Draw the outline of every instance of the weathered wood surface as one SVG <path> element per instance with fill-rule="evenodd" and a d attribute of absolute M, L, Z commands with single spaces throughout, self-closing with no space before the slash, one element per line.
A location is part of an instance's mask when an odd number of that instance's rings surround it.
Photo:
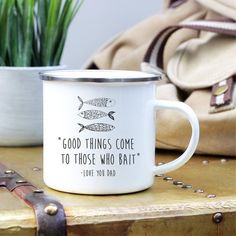
<path fill-rule="evenodd" d="M 163 177 L 157 177 L 154 185 L 149 189 L 145 191 L 133 194 L 106 196 L 94 196 L 71 194 L 55 191 L 46 187 L 42 180 L 42 169 L 34 172 L 33 167 L 42 167 L 42 148 L 38 147 L 32 148 L 0 148 L 0 161 L 10 168 L 14 169 L 27 179 L 40 188 L 43 188 L 47 194 L 55 196 L 65 207 L 68 227 L 68 235 L 115 235 L 133 236 L 140 235 L 203 235 L 212 236 L 219 235 L 236 236 L 236 159 L 224 157 L 200 156 L 195 156 L 183 167 L 168 174 L 175 180 L 179 180 L 192 185 L 192 189 L 186 189 L 173 185 L 173 183 L 163 180 Z M 19 236 L 35 235 L 35 221 L 33 211 L 17 198 L 13 196 L 4 188 L 0 188 L 0 235 L 5 236 L 10 235 Z M 174 158 L 179 153 L 160 152 L 156 162 L 167 162 Z M 221 223 L 215 224 L 212 219 L 213 215 L 217 212 L 223 212 L 223 219 Z M 200 188 L 203 189 L 204 193 L 196 193 L 193 191 Z M 216 198 L 207 198 L 207 194 L 215 194 Z M 209 160 L 208 164 L 202 164 L 203 160 Z M 221 158 L 228 160 L 222 163 Z"/>

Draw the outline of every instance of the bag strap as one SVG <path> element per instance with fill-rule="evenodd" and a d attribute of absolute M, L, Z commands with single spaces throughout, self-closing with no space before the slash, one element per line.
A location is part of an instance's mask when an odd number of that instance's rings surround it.
<path fill-rule="evenodd" d="M 168 40 L 172 34 L 178 30 L 185 28 L 188 29 L 204 31 L 222 34 L 232 36 L 236 36 L 236 23 L 231 21 L 212 21 L 200 20 L 198 21 L 183 22 L 177 25 L 170 26 L 166 28 L 157 34 L 149 46 L 147 50 L 142 63 L 141 64 L 141 69 L 146 72 L 153 73 L 158 73 L 163 72 L 163 55 L 165 46 Z"/>
<path fill-rule="evenodd" d="M 168 40 L 172 34 L 178 30 L 183 28 L 211 32 L 231 36 L 236 36 L 236 23 L 231 21 L 208 21 L 203 20 L 199 21 L 183 22 L 178 25 L 170 26 L 158 33 L 149 46 L 147 51 L 141 64 L 141 70 L 150 73 L 158 74 L 163 73 L 163 55 L 165 46 Z M 234 90 L 235 82 L 236 80 L 234 75 L 214 85 L 212 89 L 212 94 L 210 104 L 210 113 L 215 113 L 233 109 L 235 108 L 234 97 L 236 93 Z"/>
<path fill-rule="evenodd" d="M 169 4 L 169 8 L 175 8 L 188 1 L 186 0 L 170 0 Z"/>
<path fill-rule="evenodd" d="M 60 202 L 53 197 L 45 194 L 43 190 L 37 188 L 15 171 L 8 168 L 0 162 L 0 187 L 4 187 L 20 199 L 24 201 L 27 205 L 33 208 L 36 218 L 37 228 L 37 236 L 67 236 L 66 223 L 66 218 L 63 206 Z"/>

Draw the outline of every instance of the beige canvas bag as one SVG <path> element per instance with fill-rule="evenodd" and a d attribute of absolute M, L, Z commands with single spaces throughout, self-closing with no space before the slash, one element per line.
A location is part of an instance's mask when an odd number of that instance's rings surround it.
<path fill-rule="evenodd" d="M 163 14 L 152 17 L 119 36 L 94 55 L 89 67 L 104 69 L 123 69 L 142 70 L 154 73 L 161 71 L 165 75 L 158 85 L 157 90 L 157 98 L 162 99 L 173 100 L 185 102 L 193 108 L 197 115 L 200 122 L 201 135 L 197 151 L 203 153 L 236 156 L 236 111 L 235 107 L 236 43 L 236 1 L 228 0 L 187 0 L 165 1 L 165 9 Z M 178 113 L 166 110 L 158 112 L 157 147 L 169 149 L 184 149 L 187 145 L 191 130 L 186 120 Z"/>

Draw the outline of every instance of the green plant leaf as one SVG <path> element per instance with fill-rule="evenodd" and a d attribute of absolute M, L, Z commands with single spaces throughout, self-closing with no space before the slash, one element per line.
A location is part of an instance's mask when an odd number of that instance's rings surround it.
<path fill-rule="evenodd" d="M 2 57 L 0 57 L 0 66 L 5 66 L 5 63 Z"/>
<path fill-rule="evenodd" d="M 10 19 L 9 15 L 11 14 L 14 2 L 14 0 L 10 0 L 6 1 L 7 0 L 1 0 L 0 3 L 0 30 L 1 34 L 0 41 L 0 58 L 1 56 L 2 60 L 5 60 L 7 53 L 8 44 L 9 40 L 9 35 L 10 31 L 9 28 L 11 25 L 9 21 Z"/>
<path fill-rule="evenodd" d="M 69 0 L 65 1 L 63 6 L 61 16 L 60 14 L 59 25 L 61 27 L 58 27 L 59 29 L 57 33 L 57 36 L 55 44 L 56 48 L 55 46 L 54 56 L 55 55 L 54 59 L 53 64 L 56 65 L 60 63 L 60 61 L 64 47 L 69 26 L 75 15 L 81 6 L 83 2 L 84 1 L 78 1 Z"/>
<path fill-rule="evenodd" d="M 35 21 L 35 37 L 34 54 L 37 55 L 38 59 L 37 59 L 39 64 L 42 64 L 42 61 L 43 53 L 41 49 L 44 47 L 45 31 L 45 27 L 47 22 L 48 10 L 49 7 L 48 0 L 36 0 L 36 4 Z"/>
<path fill-rule="evenodd" d="M 22 18 L 24 11 L 24 0 L 16 0 L 15 3 L 16 9 L 17 7 L 18 15 L 19 13 Z"/>
<path fill-rule="evenodd" d="M 57 18 L 59 14 L 62 0 L 51 0 L 50 3 L 47 19 L 46 29 L 45 34 L 44 42 L 44 46 L 42 50 L 43 54 L 42 62 L 45 66 L 49 66 L 51 63 L 52 53 L 55 40 L 55 37 L 57 29 L 57 24 L 58 18 Z"/>
<path fill-rule="evenodd" d="M 0 66 L 40 66 L 59 65 L 63 50 L 68 32 L 68 29 L 75 15 L 78 11 L 83 1 L 77 0 L 0 0 L 0 31 L 1 35 L 0 40 Z"/>
<path fill-rule="evenodd" d="M 32 53 L 32 43 L 34 28 L 34 0 L 26 0 L 28 1 L 24 1 L 23 21 L 23 36 L 24 42 L 22 60 L 22 66 L 30 66 Z"/>

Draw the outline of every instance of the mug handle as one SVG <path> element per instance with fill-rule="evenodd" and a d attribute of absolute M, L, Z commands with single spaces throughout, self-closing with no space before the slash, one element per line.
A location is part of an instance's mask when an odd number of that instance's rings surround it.
<path fill-rule="evenodd" d="M 155 166 L 154 169 L 154 175 L 163 174 L 174 170 L 177 169 L 182 166 L 191 158 L 195 151 L 198 144 L 199 138 L 199 123 L 197 118 L 193 110 L 187 105 L 185 103 L 172 101 L 156 100 L 152 100 L 151 103 L 154 110 L 164 109 L 168 109 L 180 111 L 182 113 L 186 116 L 191 125 L 192 131 L 191 139 L 190 140 L 187 148 L 183 154 L 176 159 L 168 163 L 159 166 Z"/>

